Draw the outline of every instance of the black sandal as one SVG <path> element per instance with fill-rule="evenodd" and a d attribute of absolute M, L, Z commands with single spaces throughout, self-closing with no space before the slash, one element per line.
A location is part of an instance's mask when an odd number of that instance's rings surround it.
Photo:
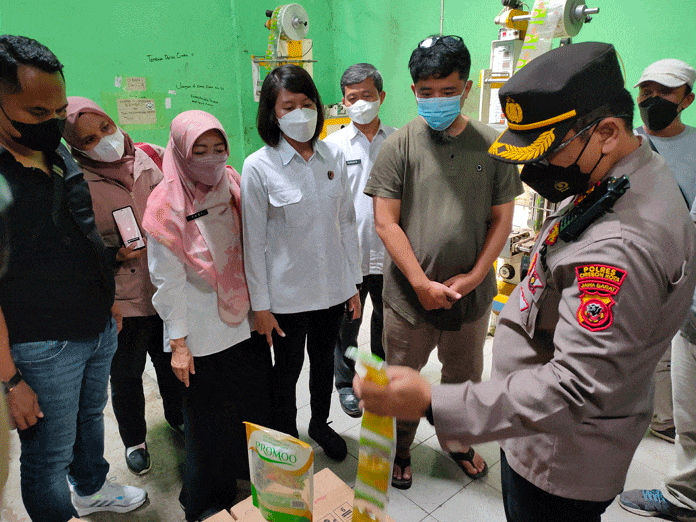
<path fill-rule="evenodd" d="M 480 478 L 486 475 L 488 471 L 487 462 L 486 464 L 484 460 L 484 467 L 482 471 L 478 473 L 470 473 L 461 461 L 465 461 L 470 463 L 474 468 L 473 460 L 475 453 L 473 447 L 469 447 L 471 448 L 466 452 L 457 452 L 449 453 L 450 457 L 452 457 L 454 461 L 465 474 L 469 477 L 475 480 Z"/>
<path fill-rule="evenodd" d="M 411 460 L 410 456 L 406 457 L 400 457 L 397 455 L 394 460 L 394 465 L 400 467 L 402 474 L 402 478 L 395 478 L 392 472 L 392 478 L 391 483 L 394 488 L 405 490 L 405 489 L 409 489 L 412 485 L 412 471 L 410 478 L 404 480 L 403 475 L 405 468 L 411 466 Z"/>

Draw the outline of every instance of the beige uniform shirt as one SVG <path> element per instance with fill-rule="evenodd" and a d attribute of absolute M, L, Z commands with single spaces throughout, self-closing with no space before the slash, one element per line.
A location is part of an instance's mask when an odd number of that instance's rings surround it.
<path fill-rule="evenodd" d="M 133 187 L 130 191 L 123 185 L 114 180 L 101 176 L 81 166 L 85 179 L 88 183 L 97 227 L 106 247 L 122 247 L 122 242 L 112 212 L 117 209 L 129 206 L 133 209 L 134 215 L 142 233 L 142 219 L 150 193 L 162 179 L 162 172 L 150 157 L 136 146 L 133 167 Z M 152 299 L 155 289 L 150 280 L 147 261 L 147 257 L 143 256 L 121 263 L 115 271 L 116 293 L 115 299 L 124 317 L 150 316 L 157 314 L 152 304 Z M 151 146 L 161 157 L 164 153 L 164 148 L 152 144 Z"/>
<path fill-rule="evenodd" d="M 434 387 L 432 400 L 437 434 L 442 445 L 451 451 L 472 443 L 499 439 L 512 469 L 546 492 L 568 498 L 605 502 L 621 492 L 632 456 L 648 425 L 652 411 L 652 375 L 657 362 L 686 316 L 696 281 L 696 234 L 673 176 L 662 159 L 645 143 L 614 166 L 608 176 L 628 175 L 631 186 L 608 213 L 596 221 L 571 244 L 558 240 L 548 247 L 545 271 L 538 252 L 558 221 L 558 216 L 547 219 L 535 247 L 528 275 L 511 295 L 500 316 L 493 347 L 494 369 L 491 381 Z"/>

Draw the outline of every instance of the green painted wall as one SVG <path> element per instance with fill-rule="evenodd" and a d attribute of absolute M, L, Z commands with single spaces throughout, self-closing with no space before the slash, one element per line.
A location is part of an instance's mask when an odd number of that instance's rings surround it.
<path fill-rule="evenodd" d="M 64 63 L 68 94 L 91 97 L 116 118 L 116 98 L 136 96 L 155 99 L 158 124 L 126 127 L 134 139 L 166 145 L 170 120 L 179 112 L 195 108 L 207 110 L 219 117 L 231 139 L 231 164 L 240 170 L 245 157 L 262 145 L 255 128 L 256 104 L 251 96 L 251 54 L 262 55 L 267 47 L 268 31 L 264 28 L 265 10 L 274 8 L 278 3 L 262 4 L 254 0 L 203 0 L 197 4 L 170 0 L 113 0 L 106 2 L 79 0 L 0 0 L 0 32 L 32 36 L 51 48 Z M 382 71 L 388 96 L 382 113 L 384 121 L 398 127 L 415 116 L 415 106 L 406 64 L 413 48 L 426 36 L 440 31 L 440 2 L 436 0 L 299 0 L 310 16 L 309 36 L 314 42 L 314 77 L 325 104 L 340 101 L 339 79 L 345 67 L 360 61 L 372 62 Z M 696 65 L 696 3 L 679 0 L 588 0 L 588 4 L 602 10 L 581 32 L 575 41 L 599 40 L 614 43 L 622 57 L 630 90 L 646 65 L 661 58 L 676 57 Z M 477 80 L 479 70 L 488 66 L 491 41 L 498 36 L 493 20 L 501 8 L 500 0 L 445 0 L 443 33 L 462 35 L 472 54 L 472 78 Z M 126 77 L 146 77 L 147 91 L 135 93 L 125 91 Z M 477 118 L 479 90 L 476 80 L 464 112 Z M 696 126 L 696 104 L 683 114 L 685 122 Z M 115 87 L 115 77 L 122 77 L 122 87 Z M 171 98 L 171 109 L 165 109 L 165 98 Z"/>
<path fill-rule="evenodd" d="M 339 78 L 346 66 L 361 61 L 372 61 L 383 74 L 388 95 L 381 113 L 383 121 L 396 126 L 402 125 L 416 115 L 416 104 L 410 88 L 411 82 L 407 67 L 410 54 L 420 40 L 431 34 L 440 32 L 440 2 L 436 0 L 352 0 L 348 1 L 334 0 L 336 34 L 334 42 Z M 631 92 L 638 93 L 632 88 L 646 65 L 663 58 L 678 58 L 696 66 L 696 2 L 680 0 L 586 0 L 589 7 L 599 7 L 600 11 L 589 24 L 585 25 L 574 41 L 606 41 L 614 44 L 621 56 L 626 69 L 627 86 Z M 479 97 L 478 72 L 489 65 L 491 41 L 497 38 L 498 29 L 493 20 L 502 7 L 500 0 L 445 0 L 443 34 L 457 34 L 463 37 L 472 55 L 472 77 L 474 86 L 464 107 L 464 113 L 477 118 Z M 696 103 L 684 113 L 683 121 L 696 126 Z M 636 124 L 641 122 L 636 110 Z"/>

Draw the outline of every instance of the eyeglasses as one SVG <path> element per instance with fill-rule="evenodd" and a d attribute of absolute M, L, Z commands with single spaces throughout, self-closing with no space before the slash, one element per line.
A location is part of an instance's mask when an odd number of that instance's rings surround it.
<path fill-rule="evenodd" d="M 439 42 L 439 41 L 447 39 L 451 39 L 457 42 L 463 43 L 462 37 L 455 35 L 446 35 L 444 36 L 437 36 L 429 37 L 421 41 L 418 45 L 418 47 L 423 48 L 429 48 L 433 46 Z"/>
<path fill-rule="evenodd" d="M 583 128 L 570 138 L 560 143 L 550 154 L 554 155 L 562 150 L 567 146 L 575 139 L 584 133 L 605 118 L 600 118 L 591 122 L 590 124 Z M 540 165 L 547 166 L 549 165 L 548 159 L 544 158 L 535 163 Z"/>

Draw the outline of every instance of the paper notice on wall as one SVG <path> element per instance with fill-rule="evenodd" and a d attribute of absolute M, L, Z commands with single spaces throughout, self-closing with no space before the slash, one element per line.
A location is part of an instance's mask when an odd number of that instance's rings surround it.
<path fill-rule="evenodd" d="M 515 69 L 515 73 L 523 67 L 533 59 L 543 54 L 551 49 L 555 32 L 558 25 L 564 15 L 566 0 L 535 0 L 532 10 L 527 32 L 521 49 L 521 53 Z"/>
<path fill-rule="evenodd" d="M 140 124 L 155 124 L 157 120 L 156 116 L 155 103 L 153 99 L 146 99 L 135 98 L 131 99 L 117 99 L 117 106 L 119 121 L 119 125 Z"/>
<path fill-rule="evenodd" d="M 146 87 L 146 78 L 142 77 L 126 77 L 126 91 L 143 91 L 147 90 Z"/>
<path fill-rule="evenodd" d="M 120 76 L 116 76 L 115 79 L 114 86 L 117 88 L 121 88 L 122 82 L 122 77 Z"/>
<path fill-rule="evenodd" d="M 172 98 L 168 97 L 166 98 L 165 99 L 165 108 L 167 109 L 171 109 L 171 99 Z"/>

